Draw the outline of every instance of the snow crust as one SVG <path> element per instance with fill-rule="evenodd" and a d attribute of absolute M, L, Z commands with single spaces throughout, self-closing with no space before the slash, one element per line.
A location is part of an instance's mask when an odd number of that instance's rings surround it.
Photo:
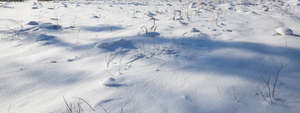
<path fill-rule="evenodd" d="M 187 0 L 138 0 L 71 0 L 69 1 L 39 2 L 34 1 L 16 2 L 0 2 L 0 113 L 66 113 L 66 103 L 70 103 L 76 106 L 80 105 L 85 113 L 208 113 L 300 113 L 300 7 L 299 0 L 283 0 L 256 2 L 250 1 L 231 0 L 224 2 L 202 0 L 202 2 Z M 273 98 L 268 97 L 268 86 L 272 87 L 278 76 L 278 80 Z M 277 32 L 284 35 L 273 35 Z"/>

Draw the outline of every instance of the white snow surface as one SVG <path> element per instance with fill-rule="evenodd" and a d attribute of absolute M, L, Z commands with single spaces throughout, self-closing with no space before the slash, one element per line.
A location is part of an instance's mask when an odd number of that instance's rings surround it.
<path fill-rule="evenodd" d="M 230 0 L 226 2 L 211 2 L 204 0 L 200 3 L 187 0 L 182 2 L 169 0 L 103 0 L 71 1 L 41 2 L 30 1 L 20 2 L 0 2 L 0 113 L 69 113 L 66 108 L 66 103 L 73 106 L 76 110 L 79 104 L 85 113 L 222 113 L 299 113 L 300 108 L 300 0 L 285 0 L 274 2 L 270 1 L 253 3 Z M 278 81 L 274 95 L 272 99 L 266 97 L 268 79 L 272 83 L 278 74 Z M 278 36 L 274 30 L 280 27 L 287 27 L 293 30 L 293 35 Z"/>
<path fill-rule="evenodd" d="M 292 30 L 288 28 L 282 27 L 280 27 L 274 30 L 280 35 L 293 35 L 293 30 Z"/>

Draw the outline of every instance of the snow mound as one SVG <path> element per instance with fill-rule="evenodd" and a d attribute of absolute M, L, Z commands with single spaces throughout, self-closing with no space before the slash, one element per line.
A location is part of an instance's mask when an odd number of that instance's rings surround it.
<path fill-rule="evenodd" d="M 55 39 L 57 37 L 49 35 L 42 34 L 40 35 L 39 36 L 37 40 L 38 41 L 47 41 Z"/>
<path fill-rule="evenodd" d="M 282 35 L 293 35 L 293 31 L 289 28 L 285 27 L 278 27 L 280 28 L 276 28 L 275 30 L 277 34 Z"/>
<path fill-rule="evenodd" d="M 31 21 L 26 24 L 28 25 L 39 25 L 39 23 L 35 21 Z"/>
<path fill-rule="evenodd" d="M 39 26 L 39 27 L 44 29 L 51 30 L 61 30 L 62 28 L 62 26 L 60 25 L 58 25 L 50 23 L 44 23 Z"/>
<path fill-rule="evenodd" d="M 200 30 L 196 28 L 192 28 L 191 32 L 200 32 Z"/>
<path fill-rule="evenodd" d="M 127 86 L 124 84 L 119 83 L 119 82 L 116 78 L 110 77 L 106 78 L 102 83 L 105 87 L 118 87 Z"/>
<path fill-rule="evenodd" d="M 112 51 L 110 52 L 115 51 L 116 51 L 120 49 L 127 50 L 133 49 L 137 49 L 134 44 L 130 41 L 129 40 L 121 39 L 121 40 L 110 42 L 101 43 L 96 45 L 96 47 L 107 51 Z"/>
<path fill-rule="evenodd" d="M 189 7 L 194 9 L 195 8 L 199 7 L 197 6 L 199 5 L 195 2 L 194 2 L 192 3 L 191 3 Z"/>

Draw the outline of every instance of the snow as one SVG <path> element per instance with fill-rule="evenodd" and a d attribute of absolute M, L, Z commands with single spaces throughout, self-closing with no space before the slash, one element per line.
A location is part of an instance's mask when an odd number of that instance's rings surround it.
<path fill-rule="evenodd" d="M 85 113 L 146 113 L 267 113 L 298 113 L 300 109 L 300 62 L 300 13 L 299 0 L 251 2 L 241 2 L 237 0 L 232 0 L 225 2 L 202 1 L 201 3 L 191 0 L 180 2 L 176 0 L 128 0 L 124 1 L 116 0 L 71 0 L 69 1 L 41 2 L 32 1 L 18 2 L 0 2 L 0 113 L 61 113 L 66 112 L 66 102 L 81 106 Z M 274 98 L 265 96 L 268 92 L 268 86 L 273 86 L 277 75 L 279 75 Z M 277 32 L 284 35 L 273 35 Z"/>
<path fill-rule="evenodd" d="M 274 30 L 276 31 L 276 32 L 281 35 L 293 35 L 293 32 L 290 28 L 280 27 Z"/>

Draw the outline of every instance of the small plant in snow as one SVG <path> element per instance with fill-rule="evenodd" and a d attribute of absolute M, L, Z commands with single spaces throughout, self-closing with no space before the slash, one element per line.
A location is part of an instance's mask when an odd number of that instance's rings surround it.
<path fill-rule="evenodd" d="M 280 74 L 282 71 L 286 66 L 285 64 L 281 64 L 280 67 L 275 70 L 276 71 L 270 74 L 270 75 L 263 79 L 264 85 L 264 87 L 262 91 L 260 91 L 260 95 L 262 96 L 264 100 L 270 104 L 273 104 L 276 100 L 276 95 L 278 92 L 277 90 L 279 86 L 279 82 Z"/>
<path fill-rule="evenodd" d="M 105 57 L 105 69 L 108 74 L 110 74 L 110 76 L 116 76 L 124 74 L 122 73 L 123 63 L 122 64 L 124 55 L 120 55 L 117 53 L 111 53 Z M 119 55 L 119 60 L 115 62 L 113 61 L 117 60 L 116 58 L 118 57 Z M 121 49 L 120 51 L 122 51 Z"/>
<path fill-rule="evenodd" d="M 183 20 L 182 11 L 180 10 L 174 10 L 173 17 L 172 19 L 175 21 L 176 20 Z"/>
<path fill-rule="evenodd" d="M 220 24 L 220 20 L 221 16 L 223 13 L 222 9 L 218 9 L 214 12 L 216 13 L 216 17 L 215 22 L 216 26 L 221 28 L 222 26 Z"/>
<path fill-rule="evenodd" d="M 80 97 L 78 97 L 77 96 L 76 101 L 72 102 L 68 102 L 63 96 L 65 107 L 65 111 L 62 113 L 98 113 L 99 111 L 92 106 L 84 99 Z M 103 106 L 100 104 L 97 105 L 100 106 L 104 113 L 109 113 L 107 109 Z M 122 106 L 120 113 L 123 113 L 123 108 Z M 86 112 L 87 111 L 89 112 Z"/>
<path fill-rule="evenodd" d="M 110 74 L 112 76 L 116 75 L 115 74 L 114 75 L 112 71 L 111 73 L 110 66 L 112 62 L 113 64 L 113 60 L 117 57 L 117 55 L 112 53 L 108 55 L 105 57 L 105 68 L 106 72 Z"/>
<path fill-rule="evenodd" d="M 144 26 L 141 27 L 141 28 L 144 32 L 147 37 L 155 37 L 161 35 L 157 32 L 158 26 L 156 22 L 157 21 L 159 20 L 157 19 L 153 16 L 151 16 L 149 20 L 153 22 L 152 26 L 148 27 L 144 25 Z"/>
<path fill-rule="evenodd" d="M 12 38 L 14 41 L 14 39 L 18 39 L 18 38 L 22 31 L 23 32 L 24 31 L 24 27 L 23 24 L 17 23 L 19 24 L 18 27 L 14 27 L 10 28 L 12 27 L 7 27 L 8 30 L 9 28 L 8 36 Z"/>
<path fill-rule="evenodd" d="M 78 97 L 78 100 L 75 102 L 68 102 L 64 97 L 63 100 L 64 98 L 65 109 L 66 109 L 64 113 L 85 113 L 85 110 L 83 106 L 84 105 L 88 106 L 89 109 L 93 111 L 96 111 L 87 101 L 82 98 Z"/>

